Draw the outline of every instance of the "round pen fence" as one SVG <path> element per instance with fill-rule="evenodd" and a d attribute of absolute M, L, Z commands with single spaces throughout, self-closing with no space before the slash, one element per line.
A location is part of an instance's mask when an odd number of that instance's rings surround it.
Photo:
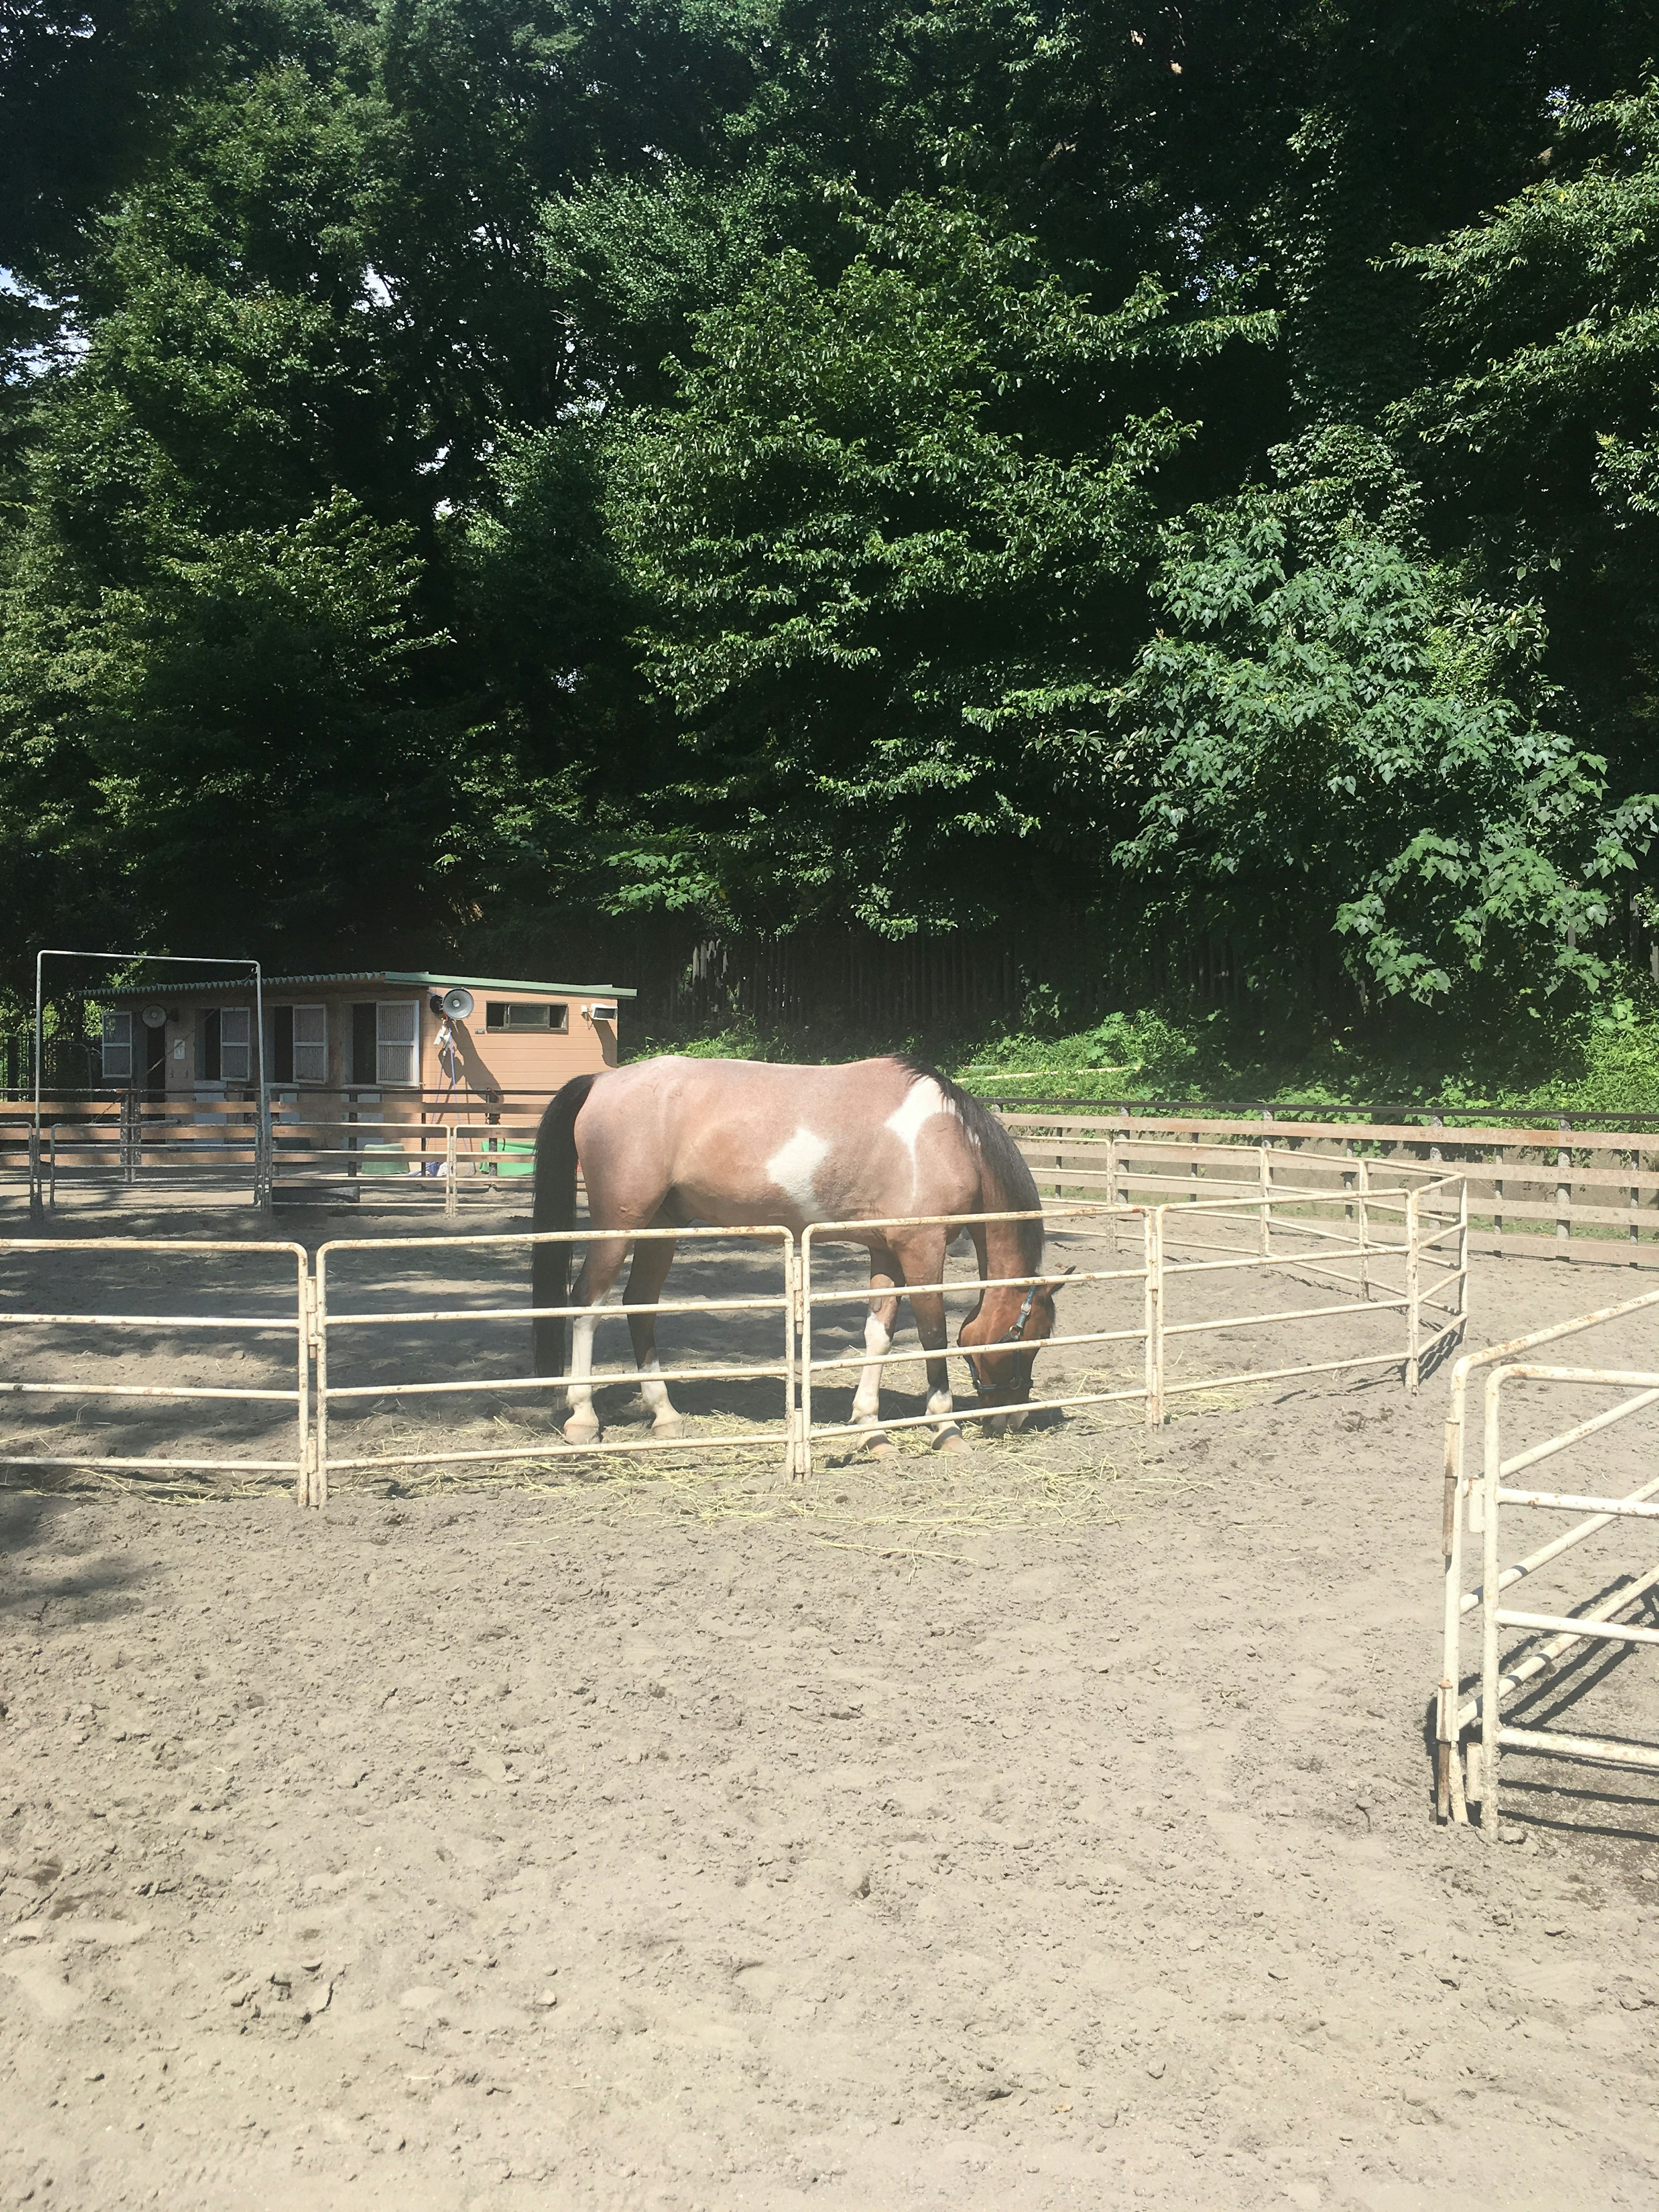
<path fill-rule="evenodd" d="M 1659 1520 L 1659 1477 L 1635 1481 L 1616 1464 L 1586 1474 L 1587 1459 L 1617 1444 L 1640 1475 L 1652 1464 L 1652 1429 L 1632 1446 L 1625 1425 L 1659 1407 L 1659 1373 L 1641 1366 L 1567 1366 L 1527 1357 L 1564 1340 L 1634 1322 L 1636 1343 L 1646 1341 L 1659 1308 L 1657 1291 L 1461 1358 L 1454 1367 L 1444 1464 L 1443 1665 L 1437 1692 L 1437 1811 L 1441 1820 L 1467 1824 L 1470 1806 L 1479 1806 L 1483 1836 L 1498 1841 L 1503 1754 L 1514 1752 L 1659 1773 L 1659 1746 L 1615 1734 L 1589 1735 L 1536 1724 L 1532 1705 L 1546 1700 L 1564 1707 L 1599 1686 L 1595 1668 L 1611 1654 L 1658 1644 L 1659 1564 L 1632 1563 L 1623 1552 L 1643 1522 Z M 1553 1607 L 1505 1603 L 1505 1594 L 1542 1576 L 1569 1586 Z M 1470 1466 L 1465 1436 L 1472 1382 L 1478 1382 L 1481 1424 L 1478 1470 Z M 1563 1458 L 1577 1480 L 1552 1489 L 1516 1479 Z M 1515 1556 L 1516 1517 L 1546 1539 Z M 1479 1580 L 1471 1584 L 1467 1553 L 1478 1544 Z M 1563 1400 L 1579 1418 L 1555 1426 Z"/>
<path fill-rule="evenodd" d="M 574 1259 L 596 1238 L 593 1230 L 330 1240 L 309 1262 L 299 1244 L 73 1237 L 6 1241 L 3 1396 L 14 1413 L 46 1401 L 140 1401 L 172 1426 L 167 1445 L 102 1449 L 82 1425 L 57 1439 L 10 1436 L 0 1465 L 289 1480 L 301 1504 L 323 1505 L 333 1477 L 379 1480 L 401 1470 L 654 1453 L 771 1453 L 783 1474 L 803 1479 L 828 1449 L 885 1430 L 940 1429 L 940 1414 L 899 1401 L 898 1380 L 937 1358 L 961 1379 L 966 1352 L 889 1342 L 872 1353 L 865 1331 L 873 1297 L 866 1256 L 845 1227 L 812 1224 L 800 1241 L 776 1227 L 639 1231 L 629 1243 L 672 1238 L 680 1249 L 665 1297 L 539 1307 L 515 1295 L 537 1243 L 566 1245 Z M 1138 1401 L 1153 1426 L 1181 1397 L 1330 1373 L 1398 1368 L 1407 1388 L 1463 1327 L 1467 1224 L 1462 1181 L 1444 1176 L 1418 1188 L 1312 1188 L 1146 1207 L 1085 1202 L 1049 1207 L 1044 1277 L 1070 1265 L 1055 1333 L 1041 1346 L 1029 1412 L 1042 1417 Z M 552 1377 L 529 1371 L 532 1322 L 591 1322 L 600 1340 L 590 1373 Z M 291 1414 L 290 1443 L 246 1434 L 234 1449 L 191 1431 L 210 1403 Z M 669 1356 L 641 1375 L 625 1346 L 605 1352 L 632 1314 L 665 1323 Z M 618 1402 L 672 1386 L 685 1395 L 686 1425 L 617 1424 Z M 605 1425 L 597 1438 L 566 1439 L 557 1414 L 574 1382 L 599 1396 Z M 854 1418 L 838 1395 L 872 1367 L 893 1395 L 877 1423 Z M 957 1306 L 976 1302 L 987 1285 L 970 1263 L 948 1258 L 938 1290 Z M 1239 1293 L 1267 1272 L 1315 1288 L 1318 1300 L 1263 1302 Z M 242 1346 L 291 1340 L 289 1372 L 248 1374 Z M 236 1268 L 287 1269 L 287 1289 L 254 1297 L 234 1286 Z M 1267 1357 L 1287 1325 L 1310 1332 L 1311 1359 Z M 78 1299 L 52 1291 L 78 1262 L 91 1287 Z M 190 1296 L 169 1296 L 160 1279 L 182 1264 L 190 1271 Z M 969 1401 L 949 1416 L 953 1424 L 1007 1412 Z M 988 1217 L 945 1217 L 941 1224 L 955 1243 Z M 77 1347 L 69 1372 L 52 1364 L 66 1337 Z M 125 1289 L 117 1257 L 149 1273 Z M 1206 1358 L 1212 1346 L 1237 1341 L 1242 1353 Z"/>
<path fill-rule="evenodd" d="M 868 1232 L 936 1226 L 963 1235 L 995 1221 L 1039 1219 L 1066 1267 L 1060 1301 L 1093 1284 L 1123 1309 L 1087 1329 L 1061 1322 L 1039 1354 L 1052 1370 L 1057 1354 L 1109 1346 L 1132 1355 L 1137 1372 L 1079 1389 L 1034 1388 L 1026 1414 L 1140 1401 L 1148 1425 L 1161 1426 L 1172 1398 L 1306 1376 L 1396 1365 L 1414 1391 L 1423 1364 L 1462 1330 L 1467 1285 L 1467 1212 L 1461 1177 L 1438 1177 L 1419 1188 L 1275 1189 L 1273 1195 L 1203 1199 L 1152 1208 L 1086 1203 L 1055 1204 L 1036 1213 L 897 1217 L 850 1224 L 809 1224 L 802 1239 L 800 1468 L 810 1474 L 818 1443 L 891 1430 L 943 1429 L 946 1419 L 937 1411 L 879 1418 L 821 1413 L 822 1382 L 947 1361 L 959 1376 L 971 1355 L 960 1346 L 895 1350 L 869 1344 L 820 1357 L 815 1344 L 819 1312 L 870 1310 L 873 1293 L 837 1257 Z M 1381 1342 L 1329 1358 L 1193 1373 L 1182 1360 L 1187 1346 L 1208 1335 L 1356 1321 Z M 1188 1311 L 1182 1295 L 1200 1280 L 1255 1276 L 1267 1271 L 1311 1275 L 1351 1294 L 1319 1304 L 1199 1314 Z M 915 1288 L 973 1306 L 991 1284 L 968 1267 Z M 1008 1407 L 953 1404 L 949 1421 L 1001 1421 Z M 1058 1279 L 1052 1258 L 1038 1275 L 995 1279 L 1024 1287 Z M 1111 1240 L 1113 1258 L 1079 1249 Z"/>
<path fill-rule="evenodd" d="M 394 1296 L 406 1285 L 382 1281 L 341 1283 L 342 1270 L 419 1251 L 456 1256 L 528 1251 L 538 1244 L 581 1249 L 595 1240 L 592 1231 L 418 1238 L 332 1240 L 317 1254 L 313 1314 L 316 1350 L 316 1454 L 307 1503 L 323 1505 L 334 1473 L 386 1474 L 402 1468 L 684 1450 L 772 1449 L 791 1463 L 794 1394 L 794 1239 L 786 1229 L 758 1227 L 640 1230 L 628 1242 L 674 1241 L 702 1252 L 742 1255 L 755 1286 L 744 1293 L 585 1306 L 500 1305 L 483 1302 L 349 1304 L 346 1300 Z M 775 1424 L 715 1434 L 611 1437 L 578 1444 L 564 1441 L 550 1422 L 547 1432 L 523 1442 L 472 1444 L 443 1430 L 442 1402 L 479 1394 L 528 1396 L 547 1405 L 570 1388 L 570 1378 L 505 1371 L 477 1346 L 465 1373 L 434 1374 L 433 1366 L 458 1364 L 453 1342 L 431 1339 L 433 1330 L 514 1328 L 520 1358 L 534 1320 L 591 1321 L 598 1331 L 647 1311 L 659 1316 L 775 1316 L 780 1351 L 775 1358 L 691 1360 L 649 1370 L 653 1383 L 769 1383 L 775 1392 L 779 1413 Z M 416 1437 L 372 1452 L 336 1443 L 337 1410 L 390 1400 L 421 1403 L 434 1410 Z M 337 1381 L 349 1342 L 364 1331 L 405 1342 L 370 1379 Z M 594 1366 L 586 1378 L 588 1388 L 636 1387 L 636 1370 Z"/>
<path fill-rule="evenodd" d="M 0 1239 L 0 1345 L 7 1370 L 0 1390 L 15 1413 L 7 1444 L 25 1442 L 37 1448 L 0 1451 L 0 1467 L 93 1468 L 160 1475 L 210 1473 L 245 1481 L 252 1474 L 276 1474 L 293 1485 L 297 1502 L 307 1503 L 312 1463 L 308 1255 L 301 1244 L 202 1240 L 102 1239 Z M 216 1411 L 281 1408 L 292 1440 L 254 1435 L 252 1449 L 179 1449 L 110 1451 L 66 1440 L 87 1427 L 122 1427 L 136 1445 L 159 1415 L 210 1406 Z M 142 1302 L 121 1311 L 76 1305 L 64 1273 L 94 1253 L 106 1255 L 106 1273 L 126 1284 L 118 1293 Z M 256 1276 L 255 1288 L 228 1279 L 215 1286 L 210 1310 L 177 1310 L 197 1295 L 210 1258 L 230 1279 L 241 1269 Z M 253 1346 L 268 1375 L 258 1385 L 226 1378 L 242 1366 L 241 1356 L 225 1354 L 226 1340 Z M 36 1414 L 28 1436 L 16 1436 L 19 1408 Z M 169 1373 L 156 1380 L 155 1347 L 160 1342 Z M 191 1279 L 182 1285 L 173 1279 L 181 1263 Z M 256 1286 L 260 1274 L 276 1279 L 266 1288 Z"/>

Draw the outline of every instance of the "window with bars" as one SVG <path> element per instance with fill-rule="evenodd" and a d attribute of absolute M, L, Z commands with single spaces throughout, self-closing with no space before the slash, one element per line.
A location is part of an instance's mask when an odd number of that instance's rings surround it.
<path fill-rule="evenodd" d="M 220 1078 L 224 1081 L 251 1082 L 252 1075 L 252 1010 L 246 1007 L 226 1007 L 220 1010 Z"/>
<path fill-rule="evenodd" d="M 106 1084 L 130 1084 L 133 1075 L 132 1015 L 130 1012 L 108 1010 L 102 1013 L 100 1038 L 102 1079 Z"/>
<path fill-rule="evenodd" d="M 206 1082 L 250 1082 L 252 1078 L 252 1011 L 246 1007 L 210 1007 L 201 1010 L 196 1079 Z"/>
<path fill-rule="evenodd" d="M 377 1082 L 384 1086 L 413 1086 L 416 1081 L 419 1006 L 412 1001 L 378 1002 L 376 1009 Z"/>
<path fill-rule="evenodd" d="M 276 1006 L 273 1010 L 272 1044 L 273 1080 L 320 1085 L 328 1079 L 328 1037 L 326 1006 L 319 1005 Z"/>

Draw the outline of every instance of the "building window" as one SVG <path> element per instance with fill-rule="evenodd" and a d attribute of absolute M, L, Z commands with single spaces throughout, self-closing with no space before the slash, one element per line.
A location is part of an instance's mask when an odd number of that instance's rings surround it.
<path fill-rule="evenodd" d="M 279 1083 L 325 1084 L 328 1078 L 327 1012 L 325 1006 L 278 1006 L 273 1009 L 273 1079 Z"/>
<path fill-rule="evenodd" d="M 106 1084 L 129 1084 L 133 1076 L 132 1015 L 127 1011 L 104 1011 L 101 1021 L 101 1053 L 102 1080 Z"/>
<path fill-rule="evenodd" d="M 247 1083 L 252 1081 L 252 1010 L 246 1007 L 203 1008 L 199 1025 L 197 1078 L 198 1081 Z"/>
<path fill-rule="evenodd" d="M 549 1031 L 562 1033 L 568 1030 L 568 1005 L 557 1003 L 486 1002 L 486 1031 Z"/>
<path fill-rule="evenodd" d="M 219 1011 L 220 1040 L 220 1079 L 228 1082 L 251 1082 L 252 1076 L 252 1010 L 246 1007 L 225 1007 Z"/>
<path fill-rule="evenodd" d="M 377 1082 L 383 1086 L 413 1086 L 417 1080 L 416 1066 L 419 1006 L 413 1000 L 379 1003 L 376 1007 Z"/>

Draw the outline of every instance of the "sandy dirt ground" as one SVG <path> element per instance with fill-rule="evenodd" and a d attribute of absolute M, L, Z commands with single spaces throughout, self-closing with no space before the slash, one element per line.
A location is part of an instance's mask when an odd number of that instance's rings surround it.
<path fill-rule="evenodd" d="M 1412 1401 L 1388 1373 L 1194 1393 L 1153 1435 L 1132 1406 L 1080 1413 L 948 1459 L 915 1439 L 884 1462 L 830 1451 L 811 1486 L 783 1484 L 768 1453 L 425 1465 L 342 1477 L 325 1515 L 298 1512 L 270 1473 L 149 1480 L 18 1468 L 0 1498 L 0 2204 L 459 2212 L 1117 2206 L 1597 2209 L 1656 2201 L 1659 2137 L 1651 2092 L 1659 2005 L 1659 1790 L 1642 1778 L 1510 1757 L 1512 1846 L 1434 1826 L 1424 1716 L 1438 1670 L 1441 1373 Z M 204 1316 L 281 1301 L 262 1260 L 188 1263 L 69 1253 L 4 1267 L 5 1304 L 40 1297 L 39 1266 L 63 1269 L 52 1306 Z M 176 1328 L 118 1356 L 13 1328 L 4 1374 L 269 1377 L 281 1340 Z M 1472 1345 L 1655 1286 L 1651 1274 L 1510 1260 L 1475 1263 Z M 182 1434 L 176 1408 L 72 1397 L 6 1402 L 5 1450 L 154 1454 Z M 1642 1651 L 1557 1682 L 1533 1717 L 1654 1735 L 1653 1654 Z M 484 1323 L 358 1334 L 349 1355 L 369 1382 L 472 1358 L 522 1372 L 523 1345 Z M 410 1262 L 409 1288 L 475 1303 L 523 1296 L 522 1273 L 459 1250 Z M 276 1450 L 281 1410 L 223 1401 L 195 1413 L 193 1435 L 246 1462 Z M 770 1419 L 777 1385 L 705 1383 L 678 1394 L 703 1435 Z M 1638 1527 L 1540 1588 L 1540 1605 L 1575 1603 L 1620 1568 L 1649 1564 Z M 547 1415 L 508 1392 L 471 1402 L 453 1436 L 536 1442 Z M 1640 1480 L 1656 1437 L 1633 1422 L 1585 1450 L 1575 1481 Z M 434 1413 L 372 1397 L 349 1409 L 350 1437 L 391 1453 Z M 1238 1365 L 1319 1356 L 1304 1323 L 1238 1331 Z M 1598 1338 L 1597 1363 L 1655 1364 L 1650 1324 Z M 1109 1378 L 1133 1358 L 1089 1346 L 1051 1356 L 1051 1373 Z M 1069 1294 L 1068 1326 L 1110 1319 L 1129 1293 L 1109 1285 Z M 665 1346 L 676 1358 L 736 1340 L 692 1316 Z M 1342 1349 L 1385 1342 L 1386 1316 L 1317 1332 Z M 637 1397 L 615 1386 L 602 1404 L 618 1437 L 641 1419 Z M 388 1224 L 295 1217 L 304 1242 Z M 118 1218 L 82 1210 L 58 1224 L 68 1243 Z M 252 1210 L 194 1224 L 246 1237 Z M 1270 1297 L 1313 1302 L 1294 1273 Z M 712 1291 L 713 1262 L 674 1280 Z"/>

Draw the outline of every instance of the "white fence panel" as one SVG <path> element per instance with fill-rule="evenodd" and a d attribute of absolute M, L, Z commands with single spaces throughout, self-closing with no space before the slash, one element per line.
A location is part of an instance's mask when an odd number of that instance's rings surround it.
<path fill-rule="evenodd" d="M 148 1472 L 279 1473 L 294 1481 L 297 1503 L 307 1503 L 310 1484 L 309 1281 L 307 1253 L 297 1243 L 167 1239 L 0 1239 L 0 1255 L 30 1255 L 29 1284 L 56 1273 L 88 1253 L 161 1255 L 170 1260 L 186 1255 L 280 1255 L 293 1285 L 291 1312 L 255 1314 L 245 1311 L 144 1312 L 76 1310 L 64 1298 L 46 1308 L 0 1304 L 0 1356 L 9 1368 L 17 1331 L 46 1332 L 50 1340 L 112 1347 L 108 1340 L 124 1332 L 140 1335 L 177 1331 L 250 1336 L 291 1335 L 295 1340 L 293 1383 L 285 1387 L 100 1381 L 9 1373 L 0 1378 L 0 1395 L 18 1399 L 159 1400 L 172 1402 L 227 1401 L 292 1406 L 295 1425 L 294 1451 L 284 1458 L 240 1458 L 199 1453 L 186 1455 L 0 1453 L 0 1466 L 101 1468 Z"/>

